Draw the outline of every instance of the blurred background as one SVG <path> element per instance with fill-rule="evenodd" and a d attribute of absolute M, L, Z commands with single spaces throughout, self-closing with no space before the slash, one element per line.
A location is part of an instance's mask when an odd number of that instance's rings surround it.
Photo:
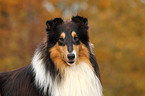
<path fill-rule="evenodd" d="M 89 29 L 91 40 L 95 47 L 96 56 L 99 64 L 103 88 L 104 92 L 104 96 L 145 96 L 145 34 L 145 0 L 0 0 L 0 72 L 2 72 L 16 69 L 26 65 L 30 64 L 33 54 L 35 49 L 44 38 L 46 33 L 45 32 L 46 25 L 45 24 L 46 21 L 55 17 L 61 17 L 69 21 L 71 17 L 77 15 L 77 14 L 88 18 L 89 22 Z"/>

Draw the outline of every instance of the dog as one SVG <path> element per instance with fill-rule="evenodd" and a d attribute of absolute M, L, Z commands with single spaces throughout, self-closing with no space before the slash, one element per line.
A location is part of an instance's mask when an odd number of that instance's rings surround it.
<path fill-rule="evenodd" d="M 64 22 L 62 18 L 55 18 L 46 22 L 46 36 L 44 40 L 38 47 L 35 51 L 31 64 L 27 66 L 21 68 L 14 71 L 0 73 L 0 95 L 3 96 L 103 96 L 102 89 L 101 81 L 100 79 L 99 70 L 96 59 L 93 49 L 92 43 L 90 42 L 88 30 L 88 19 L 80 16 L 73 16 L 70 21 L 65 21 Z"/>

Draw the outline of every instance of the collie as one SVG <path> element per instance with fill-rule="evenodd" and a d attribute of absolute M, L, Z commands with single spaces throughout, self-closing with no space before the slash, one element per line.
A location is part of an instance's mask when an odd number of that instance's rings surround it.
<path fill-rule="evenodd" d="M 34 54 L 32 61 L 30 65 L 19 69 L 14 71 L 0 73 L 0 95 L 3 96 L 102 96 L 102 88 L 100 80 L 99 70 L 94 53 L 92 44 L 91 43 L 89 39 L 88 32 L 88 20 L 85 18 L 78 16 L 74 16 L 71 21 L 65 21 L 65 22 L 60 18 L 56 18 L 52 20 L 47 21 L 46 24 L 47 28 L 46 29 L 47 34 L 45 40 L 39 45 Z"/>

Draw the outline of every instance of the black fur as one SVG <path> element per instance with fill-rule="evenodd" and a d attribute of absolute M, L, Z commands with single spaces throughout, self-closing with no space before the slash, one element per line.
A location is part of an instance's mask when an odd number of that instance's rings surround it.
<path fill-rule="evenodd" d="M 34 83 L 34 76 L 32 71 L 31 66 L 26 66 L 28 67 L 24 67 L 17 70 L 8 72 L 0 73 L 0 92 L 2 96 L 42 96 L 41 93 L 36 87 Z"/>
<path fill-rule="evenodd" d="M 80 41 L 76 41 L 75 45 L 76 44 L 80 44 L 78 43 L 81 42 L 88 48 L 90 56 L 90 60 L 95 71 L 98 77 L 100 78 L 99 71 L 99 70 L 94 53 L 92 53 L 91 48 L 88 43 L 89 42 L 88 25 L 88 20 L 85 18 L 78 16 L 74 16 L 76 17 L 72 17 L 72 21 L 66 23 L 65 24 L 61 18 L 56 18 L 52 20 L 47 21 L 46 23 L 47 29 L 46 27 L 47 35 L 47 36 L 44 41 L 40 44 L 36 50 L 38 53 L 38 50 L 42 54 L 41 58 L 43 61 L 45 65 L 45 69 L 43 70 L 49 71 L 52 78 L 55 78 L 58 73 L 61 80 L 61 75 L 59 74 L 59 70 L 56 70 L 56 69 L 52 60 L 51 61 L 49 50 L 58 42 L 60 34 L 63 32 L 67 32 L 68 33 L 74 31 L 76 32 Z M 33 68 L 32 70 L 32 65 L 31 65 L 24 67 L 14 71 L 0 73 L 0 96 L 45 96 L 42 91 L 44 90 L 42 89 L 38 89 L 40 88 L 36 87 L 34 77 L 35 79 L 35 74 Z M 72 40 L 68 40 L 67 44 L 70 46 L 72 46 Z M 71 47 L 69 50 L 72 51 Z M 51 94 L 48 95 L 51 96 Z M 67 33 L 66 35 L 68 35 Z M 48 88 L 49 90 L 49 87 Z"/>

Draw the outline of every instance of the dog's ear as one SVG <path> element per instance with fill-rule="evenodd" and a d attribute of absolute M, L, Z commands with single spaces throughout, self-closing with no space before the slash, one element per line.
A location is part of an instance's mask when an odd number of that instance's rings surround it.
<path fill-rule="evenodd" d="M 77 24 L 79 28 L 78 27 L 77 35 L 78 35 L 80 40 L 81 40 L 82 43 L 87 44 L 88 41 L 89 43 L 89 39 L 88 28 L 88 22 L 87 18 L 84 18 L 80 16 L 74 16 L 76 17 L 72 17 L 72 22 L 76 23 Z"/>
<path fill-rule="evenodd" d="M 79 23 L 79 24 L 88 26 L 88 19 L 86 18 L 84 18 L 80 16 L 76 16 L 72 17 L 72 22 Z"/>
<path fill-rule="evenodd" d="M 46 31 L 49 31 L 54 28 L 58 25 L 63 23 L 63 20 L 60 18 L 56 18 L 52 20 L 48 20 L 46 23 L 46 27 L 47 25 Z"/>

